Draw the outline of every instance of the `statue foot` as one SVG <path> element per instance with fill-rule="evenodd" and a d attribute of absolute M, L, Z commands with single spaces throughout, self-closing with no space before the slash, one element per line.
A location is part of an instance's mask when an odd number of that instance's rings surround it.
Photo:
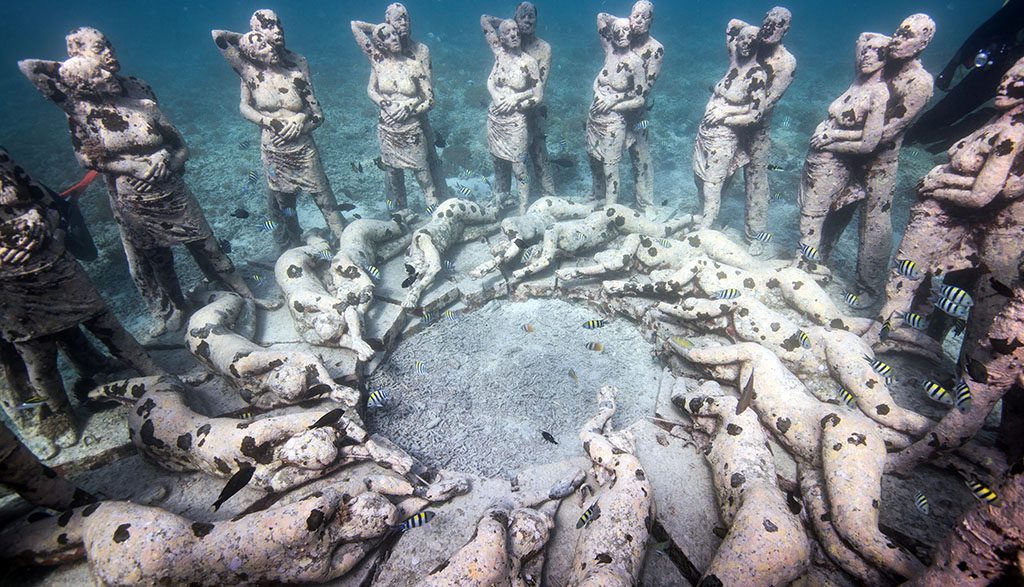
<path fill-rule="evenodd" d="M 154 324 L 147 333 L 146 337 L 149 341 L 153 341 L 161 336 L 170 332 L 177 332 L 184 326 L 185 320 L 184 313 L 176 308 L 166 319 L 157 319 Z"/>

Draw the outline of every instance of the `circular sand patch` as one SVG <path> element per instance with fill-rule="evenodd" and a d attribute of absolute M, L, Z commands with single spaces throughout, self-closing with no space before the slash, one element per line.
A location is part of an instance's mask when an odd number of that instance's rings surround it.
<path fill-rule="evenodd" d="M 603 385 L 618 386 L 618 411 L 611 425 L 615 430 L 653 413 L 661 367 L 652 354 L 653 348 L 633 323 L 619 316 L 600 329 L 587 330 L 581 326 L 588 320 L 606 318 L 586 307 L 555 300 L 532 300 L 520 303 L 496 301 L 454 320 L 441 318 L 424 331 L 401 343 L 368 381 L 368 389 L 385 388 L 393 397 L 385 410 L 369 410 L 366 423 L 432 467 L 442 467 L 489 476 L 513 476 L 524 467 L 583 455 L 578 436 L 581 426 L 596 413 L 596 390 Z M 603 353 L 587 349 L 589 341 L 604 344 Z M 549 432 L 559 444 L 547 442 L 541 432 Z M 524 331 L 524 325 L 532 325 L 533 332 Z M 422 361 L 422 373 L 415 367 Z"/>

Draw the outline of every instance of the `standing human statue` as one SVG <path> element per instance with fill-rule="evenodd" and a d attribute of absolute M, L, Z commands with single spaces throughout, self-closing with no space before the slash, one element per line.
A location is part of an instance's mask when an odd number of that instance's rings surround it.
<path fill-rule="evenodd" d="M 914 14 L 904 20 L 889 42 L 883 76 L 890 94 L 885 113 L 882 134 L 878 148 L 864 162 L 858 174 L 860 181 L 850 185 L 827 216 L 821 248 L 826 255 L 844 231 L 860 204 L 861 211 L 856 281 L 860 305 L 869 306 L 883 294 L 892 246 L 893 231 L 891 213 L 899 163 L 899 156 L 906 131 L 922 113 L 933 93 L 933 76 L 925 70 L 919 58 L 934 36 L 936 23 L 926 14 Z"/>
<path fill-rule="evenodd" d="M 862 33 L 856 42 L 856 78 L 853 84 L 829 106 L 829 118 L 818 125 L 811 139 L 799 190 L 801 247 L 803 258 L 808 262 L 824 261 L 824 255 L 820 250 L 822 242 L 822 231 L 826 216 L 842 193 L 856 178 L 856 173 L 878 149 L 883 134 L 885 114 L 890 93 L 882 75 L 890 37 L 874 33 Z"/>
<path fill-rule="evenodd" d="M 77 443 L 79 432 L 57 363 L 57 349 L 61 346 L 73 363 L 92 348 L 84 349 L 78 343 L 85 340 L 79 330 L 79 324 L 88 329 L 117 357 L 144 375 L 164 374 L 130 333 L 126 331 L 104 301 L 84 270 L 65 248 L 56 194 L 34 180 L 0 147 L 0 346 L 4 347 L 0 353 L 6 385 L 0 382 L 0 406 L 36 453 L 45 458 L 53 457 L 60 447 L 67 447 Z M 67 352 L 68 343 L 79 347 Z M 11 345 L 17 356 L 9 354 Z"/>
<path fill-rule="evenodd" d="M 528 111 L 534 110 L 543 98 L 538 61 L 522 50 L 518 26 L 515 20 L 505 20 L 484 14 L 480 20 L 482 29 L 495 58 L 486 84 L 492 100 L 487 113 L 487 139 L 495 170 L 494 192 L 498 207 L 512 206 L 511 190 L 512 176 L 516 179 L 518 194 L 518 215 L 525 214 L 529 195 L 529 180 L 527 161 L 531 137 Z"/>
<path fill-rule="evenodd" d="M 781 42 L 790 29 L 792 13 L 784 7 L 774 7 L 764 16 L 758 37 L 758 48 L 756 58 L 766 77 L 766 95 L 762 108 L 762 118 L 747 131 L 746 138 L 749 161 L 744 170 L 746 201 L 745 235 L 751 244 L 751 252 L 759 255 L 763 250 L 763 243 L 769 234 L 767 221 L 770 199 L 770 187 L 768 179 L 769 154 L 771 147 L 770 133 L 772 112 L 793 81 L 797 63 L 795 58 Z"/>
<path fill-rule="evenodd" d="M 654 16 L 654 4 L 648 0 L 638 0 L 632 7 L 629 19 L 630 27 L 630 46 L 633 52 L 639 55 L 643 64 L 645 77 L 642 92 L 645 102 L 641 120 L 645 120 L 647 111 L 651 106 L 651 93 L 661 71 L 664 55 L 664 46 L 650 34 Z M 649 140 L 649 131 L 647 125 L 638 122 L 639 126 L 633 130 L 635 135 L 632 144 L 628 147 L 632 162 L 636 205 L 639 210 L 646 211 L 654 204 L 653 192 L 654 188 L 653 171 Z"/>
<path fill-rule="evenodd" d="M 68 37 L 69 59 L 62 63 L 28 60 L 18 63 L 24 75 L 67 113 L 74 148 L 80 165 L 105 175 L 113 213 L 120 230 L 130 272 L 154 322 L 151 337 L 179 329 L 184 323 L 187 306 L 174 266 L 172 245 L 184 244 L 208 279 L 222 283 L 246 299 L 255 297 L 220 246 L 199 205 L 184 180 L 184 166 L 190 154 L 183 138 L 162 112 L 150 87 L 136 79 L 118 76 L 119 63 L 107 38 L 94 29 L 75 29 Z M 256 300 L 261 307 L 275 307 L 280 303 Z"/>
<path fill-rule="evenodd" d="M 767 77 L 764 69 L 757 60 L 759 28 L 734 18 L 727 24 L 726 39 L 730 60 L 728 72 L 715 86 L 698 129 L 698 134 L 694 145 L 693 162 L 694 180 L 703 203 L 702 227 L 706 228 L 714 224 L 720 211 L 722 191 L 726 181 L 749 161 L 746 142 L 740 136 L 750 132 L 761 122 L 767 97 Z"/>
<path fill-rule="evenodd" d="M 387 23 L 375 25 L 360 21 L 352 21 L 351 29 L 357 43 L 370 61 L 371 73 L 366 93 L 379 108 L 378 135 L 381 153 L 381 162 L 385 169 L 387 198 L 397 207 L 405 207 L 407 203 L 404 170 L 408 169 L 414 172 L 428 206 L 437 206 L 442 192 L 435 180 L 436 153 L 427 114 L 434 104 L 433 86 L 428 53 L 423 45 L 416 43 L 406 50 L 395 27 Z"/>
<path fill-rule="evenodd" d="M 645 112 L 645 96 L 646 72 L 643 59 L 631 49 L 631 28 L 629 19 L 615 17 L 606 13 L 599 13 L 597 17 L 598 33 L 605 52 L 605 61 L 593 84 L 594 98 L 589 110 L 585 130 L 586 147 L 593 178 L 592 198 L 607 205 L 617 204 L 621 184 L 619 165 L 625 148 L 632 148 L 637 138 Z"/>
<path fill-rule="evenodd" d="M 529 158 L 532 176 L 538 183 L 541 197 L 556 197 L 547 148 L 544 119 L 547 115 L 547 107 L 541 103 L 525 111 L 529 127 Z M 522 2 L 516 7 L 515 20 L 519 29 L 520 42 L 522 51 L 535 59 L 538 64 L 540 75 L 540 93 L 543 97 L 550 74 L 552 57 L 550 45 L 536 34 L 538 17 L 536 6 L 531 2 Z"/>
<path fill-rule="evenodd" d="M 300 190 L 310 194 L 324 216 L 327 226 L 335 238 L 340 238 L 345 222 L 325 172 L 312 134 L 324 121 L 323 111 L 314 93 L 307 59 L 285 47 L 285 38 L 279 17 L 273 10 L 255 11 L 250 20 L 251 31 L 243 34 L 220 30 L 212 31 L 213 39 L 221 53 L 241 79 L 240 112 L 245 119 L 261 128 L 261 156 L 267 183 L 267 216 L 274 226 L 273 234 L 276 243 L 281 250 L 301 245 L 301 231 L 296 214 L 296 200 Z"/>

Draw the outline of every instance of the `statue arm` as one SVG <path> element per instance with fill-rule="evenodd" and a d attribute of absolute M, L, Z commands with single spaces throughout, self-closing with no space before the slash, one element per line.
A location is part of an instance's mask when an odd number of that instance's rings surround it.
<path fill-rule="evenodd" d="M 615 17 L 613 15 L 602 12 L 597 15 L 597 30 L 602 47 L 606 54 L 611 53 L 613 49 L 613 46 L 611 40 L 611 25 Z"/>
<path fill-rule="evenodd" d="M 371 68 L 371 72 L 367 88 L 367 93 L 370 98 L 379 108 L 383 108 L 383 104 L 386 99 L 378 90 L 378 75 L 375 68 Z"/>
<path fill-rule="evenodd" d="M 245 119 L 261 127 L 268 127 L 270 122 L 269 118 L 264 116 L 253 106 L 254 100 L 252 93 L 247 84 L 243 81 L 240 85 L 240 98 L 239 111 Z"/>
<path fill-rule="evenodd" d="M 727 115 L 723 120 L 723 123 L 730 126 L 749 126 L 758 123 L 763 115 L 767 99 L 766 86 L 766 77 L 763 71 L 759 69 L 752 77 L 751 82 L 754 89 L 749 93 L 746 112 Z"/>
<path fill-rule="evenodd" d="M 60 86 L 58 80 L 59 68 L 62 62 L 45 60 L 27 59 L 18 62 L 18 66 L 22 73 L 36 88 L 43 96 L 52 101 L 61 94 Z"/>
<path fill-rule="evenodd" d="M 502 20 L 500 18 L 485 14 L 480 17 L 480 24 L 486 40 L 493 53 L 497 56 L 501 50 L 501 43 L 498 34 L 498 28 Z"/>
<path fill-rule="evenodd" d="M 319 127 L 324 121 L 324 113 L 314 91 L 312 77 L 309 69 L 308 62 L 305 58 L 299 58 L 298 65 L 301 72 L 307 85 L 307 92 L 301 94 L 310 111 L 310 116 L 306 117 L 303 127 L 302 134 L 307 133 L 312 131 Z"/>
<path fill-rule="evenodd" d="M 372 32 L 374 25 L 363 21 L 354 20 L 350 23 L 353 36 L 360 49 L 367 57 L 372 59 L 374 52 L 374 48 L 372 40 Z"/>
<path fill-rule="evenodd" d="M 236 32 L 221 30 L 212 30 L 211 35 L 218 49 L 222 55 L 236 71 L 240 71 L 241 66 L 244 59 L 239 50 L 239 42 L 242 35 Z"/>
<path fill-rule="evenodd" d="M 773 108 L 779 102 L 792 83 L 795 77 L 796 61 L 792 55 L 787 55 L 784 60 L 785 62 L 784 66 L 776 68 L 770 85 L 767 91 L 767 108 Z"/>
<path fill-rule="evenodd" d="M 162 112 L 158 110 L 156 118 L 158 128 L 160 133 L 164 139 L 164 147 L 167 151 L 169 156 L 167 163 L 168 168 L 175 171 L 179 171 L 183 169 L 185 164 L 189 157 L 189 151 L 186 142 L 180 132 L 166 117 Z"/>
<path fill-rule="evenodd" d="M 939 185 L 931 190 L 931 173 L 922 182 L 922 193 L 939 200 L 970 208 L 981 208 L 993 201 L 1004 190 L 1013 162 L 1020 153 L 1020 147 L 1015 147 L 1004 153 L 997 149 L 990 151 L 982 168 L 970 186 L 957 185 L 951 182 Z M 999 136 L 998 144 L 1011 140 L 1005 136 Z M 1017 141 L 1011 141 L 1018 145 L 1024 137 L 1016 137 Z M 965 176 L 955 176 L 961 179 Z"/>
<path fill-rule="evenodd" d="M 420 91 L 419 102 L 413 107 L 412 114 L 418 116 L 427 113 L 433 108 L 435 99 L 431 76 L 428 71 L 423 71 L 418 77 L 418 86 Z"/>

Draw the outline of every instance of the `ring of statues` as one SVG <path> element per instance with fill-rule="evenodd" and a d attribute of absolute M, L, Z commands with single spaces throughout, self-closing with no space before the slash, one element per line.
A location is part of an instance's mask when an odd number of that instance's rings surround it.
<path fill-rule="evenodd" d="M 53 566 L 85 558 L 94 580 L 111 585 L 324 582 L 355 574 L 423 585 L 637 585 L 646 565 L 671 564 L 690 583 L 705 585 L 857 584 L 984 584 L 1020 562 L 1023 483 L 1019 426 L 1024 368 L 1024 61 L 1007 72 L 995 98 L 996 118 L 949 149 L 948 161 L 926 174 L 893 260 L 891 210 L 903 135 L 931 98 L 932 78 L 918 59 L 936 31 L 926 14 L 910 15 L 891 36 L 865 32 L 856 40 L 856 77 L 812 135 L 800 187 L 800 250 L 777 260 L 767 221 L 771 114 L 793 79 L 797 61 L 782 43 L 793 15 L 774 7 L 758 26 L 732 19 L 725 30 L 730 65 L 711 93 L 695 140 L 693 173 L 703 208 L 686 214 L 655 203 L 647 113 L 665 49 L 650 33 L 655 7 L 640 0 L 627 18 L 599 13 L 596 27 L 606 59 L 595 81 L 584 134 L 594 187 L 587 199 L 557 195 L 545 143 L 545 91 L 554 51 L 536 34 L 537 10 L 526 1 L 507 19 L 484 15 L 479 22 L 495 62 L 488 78 L 487 142 L 494 164 L 493 199 L 449 195 L 428 116 L 434 105 L 430 51 L 412 38 L 409 13 L 400 3 L 388 6 L 383 23 L 351 22 L 352 35 L 370 63 L 368 96 L 379 109 L 378 135 L 389 215 L 383 218 L 346 218 L 324 171 L 312 133 L 325 121 L 305 58 L 286 47 L 281 21 L 270 9 L 254 12 L 248 32 L 212 31 L 216 47 L 240 79 L 242 117 L 258 126 L 267 192 L 267 226 L 280 252 L 273 272 L 282 296 L 256 296 L 217 240 L 183 175 L 189 149 L 145 82 L 124 75 L 109 41 L 96 29 L 78 28 L 67 36 L 66 61 L 22 60 L 22 73 L 66 114 L 78 163 L 104 178 L 135 284 L 152 319 L 152 336 L 181 334 L 203 377 L 169 374 L 118 321 L 73 256 L 79 244 L 66 219 L 66 199 L 32 178 L 5 150 L 0 155 L 0 356 L 5 370 L 2 406 L 24 442 L 4 426 L 0 440 L 0 480 L 44 511 L 7 525 L 0 535 L 0 557 L 28 565 Z M 597 408 L 578 431 L 582 457 L 506 492 L 484 508 L 462 543 L 434 545 L 447 553 L 438 563 L 387 576 L 387 553 L 427 524 L 438 525 L 487 481 L 467 473 L 426 467 L 395 442 L 366 428 L 362 417 L 397 400 L 386 390 L 364 385 L 397 343 L 447 312 L 470 312 L 493 300 L 569 299 L 596 311 L 588 330 L 620 317 L 642 329 L 665 367 L 654 418 L 615 431 L 616 387 L 592 388 Z M 221 479 L 223 512 L 187 517 L 156 505 L 90 495 L 38 461 L 79 442 L 80 430 L 56 365 L 58 348 L 81 373 L 136 371 L 136 378 L 110 380 L 88 393 L 91 400 L 127 404 L 128 435 L 138 452 L 159 468 Z M 883 475 L 908 476 L 931 465 L 961 477 L 978 499 L 928 556 L 882 521 Z M 638 448 L 638 431 L 646 426 L 664 446 L 698 446 L 717 500 L 715 547 L 694 566 L 665 517 L 680 497 L 658 479 L 675 453 Z M 861 215 L 856 282 L 844 291 L 831 277 L 829 255 L 858 208 Z M 724 185 L 743 169 L 747 209 L 742 240 L 716 229 Z M 894 358 L 908 356 L 928 396 L 947 405 L 922 411 L 892 392 Z M 196 385 L 219 380 L 257 414 L 210 415 L 195 407 Z M 174 270 L 172 247 L 183 243 L 212 285 L 185 293 Z M 303 344 L 279 349 L 257 322 L 288 315 Z M 323 214 L 327 230 L 301 230 L 295 211 L 299 191 L 308 193 Z M 636 205 L 622 204 L 620 164 L 629 153 Z M 423 194 L 426 212 L 409 207 L 404 172 L 410 170 Z M 999 445 L 980 432 L 997 404 L 1003 411 Z M 545 565 L 545 545 L 558 536 L 574 546 Z M 231 499 L 245 487 L 267 495 L 240 510 Z M 962 349 L 943 350 L 946 326 L 962 335 Z M 106 346 L 115 361 L 92 347 L 81 326 Z M 919 493 L 916 508 L 928 514 L 928 497 Z"/>

